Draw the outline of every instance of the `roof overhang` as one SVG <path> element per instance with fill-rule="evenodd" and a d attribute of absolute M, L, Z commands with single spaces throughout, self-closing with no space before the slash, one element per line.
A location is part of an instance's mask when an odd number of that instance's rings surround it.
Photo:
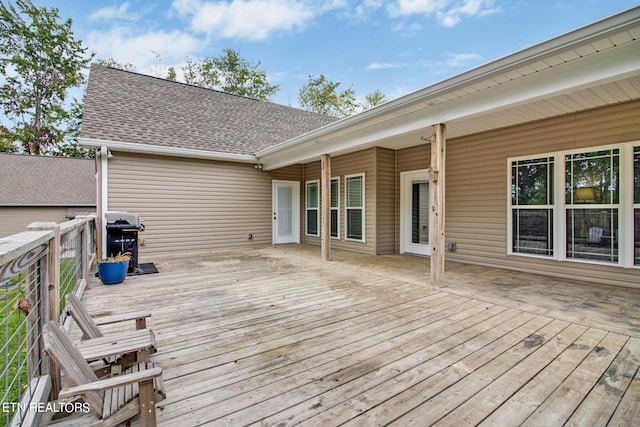
<path fill-rule="evenodd" d="M 135 153 L 178 157 L 195 158 L 202 159 L 257 164 L 257 157 L 252 155 L 247 155 L 199 150 L 172 147 L 158 146 L 134 143 L 83 138 L 78 138 L 78 143 L 83 146 L 93 147 L 98 148 L 105 147 L 110 150 Z"/>
<path fill-rule="evenodd" d="M 366 111 L 331 124 L 256 153 L 265 170 L 317 160 L 322 154 L 340 155 L 376 146 L 397 149 L 425 143 L 421 137 L 429 138 L 431 124 L 446 123 L 448 139 L 629 101 L 640 98 L 640 6 L 619 14 L 492 62 Z"/>

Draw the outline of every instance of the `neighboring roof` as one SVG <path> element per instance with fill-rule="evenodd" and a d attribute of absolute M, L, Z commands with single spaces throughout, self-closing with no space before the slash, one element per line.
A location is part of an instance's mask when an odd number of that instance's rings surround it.
<path fill-rule="evenodd" d="M 171 153 L 178 154 L 179 150 L 229 154 L 254 157 L 255 152 L 333 122 L 335 118 L 285 106 L 126 71 L 94 64 L 91 68 L 85 103 L 80 142 L 86 145 L 101 146 L 116 146 L 134 148 L 128 144 L 144 145 L 147 152 L 157 148 L 162 153 L 162 148 L 179 149 Z"/>
<path fill-rule="evenodd" d="M 628 10 L 471 70 L 415 92 L 284 142 L 256 153 L 265 170 L 317 160 L 321 154 L 339 155 L 373 146 L 397 149 L 420 144 L 431 136 L 429 126 L 445 122 L 447 138 L 453 138 L 634 100 L 640 98 L 640 6 Z"/>
<path fill-rule="evenodd" d="M 91 159 L 39 156 L 0 153 L 0 184 L 3 188 L 0 192 L 0 206 L 62 206 L 66 207 L 83 206 L 96 206 L 96 194 L 95 161 Z"/>

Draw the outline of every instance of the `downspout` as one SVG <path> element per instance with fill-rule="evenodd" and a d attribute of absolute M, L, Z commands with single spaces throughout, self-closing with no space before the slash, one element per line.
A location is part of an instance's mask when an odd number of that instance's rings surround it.
<path fill-rule="evenodd" d="M 100 188 L 98 189 L 100 196 L 100 202 L 98 215 L 99 221 L 99 228 L 101 237 L 100 242 L 99 259 L 105 258 L 104 254 L 106 254 L 106 231 L 105 227 L 106 223 L 106 219 L 105 214 L 108 210 L 108 157 L 109 153 L 106 146 L 102 146 L 99 153 L 100 159 L 100 178 L 99 182 Z"/>

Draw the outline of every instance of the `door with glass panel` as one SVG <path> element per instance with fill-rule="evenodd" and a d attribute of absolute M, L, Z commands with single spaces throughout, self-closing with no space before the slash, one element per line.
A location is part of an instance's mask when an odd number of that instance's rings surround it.
<path fill-rule="evenodd" d="M 420 170 L 401 173 L 401 191 L 400 204 L 401 208 L 400 223 L 401 232 L 400 235 L 400 252 L 421 255 L 430 255 L 429 234 L 430 234 L 429 219 L 429 184 L 428 169 Z"/>
<path fill-rule="evenodd" d="M 273 226 L 273 244 L 295 243 L 299 243 L 300 239 L 299 234 L 300 229 L 299 222 L 300 217 L 299 210 L 299 182 L 274 180 L 272 184 L 273 191 L 272 200 Z"/>

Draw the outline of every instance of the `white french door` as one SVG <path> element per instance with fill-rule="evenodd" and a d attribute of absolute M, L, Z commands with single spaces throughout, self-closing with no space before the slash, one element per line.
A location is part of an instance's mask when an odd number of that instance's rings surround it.
<path fill-rule="evenodd" d="M 300 243 L 300 228 L 299 223 L 300 219 L 299 208 L 299 182 L 295 181 L 289 181 L 273 180 L 272 185 L 272 197 L 273 229 L 272 233 L 273 239 L 273 244 L 296 243 Z"/>
<path fill-rule="evenodd" d="M 430 246 L 429 237 L 430 233 L 429 220 L 429 180 L 428 169 L 401 172 L 400 219 L 400 252 L 421 255 L 430 255 Z"/>

